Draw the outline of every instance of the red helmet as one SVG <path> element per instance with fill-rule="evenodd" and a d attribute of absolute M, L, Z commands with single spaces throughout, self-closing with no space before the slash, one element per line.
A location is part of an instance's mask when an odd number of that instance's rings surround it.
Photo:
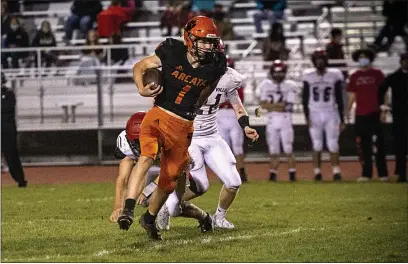
<path fill-rule="evenodd" d="M 134 142 L 134 141 L 139 139 L 141 123 L 142 123 L 143 119 L 146 114 L 145 112 L 136 112 L 131 116 L 127 122 L 126 129 L 126 135 L 129 141 Z"/>
<path fill-rule="evenodd" d="M 282 72 L 286 73 L 287 69 L 287 66 L 283 61 L 279 60 L 274 60 L 270 68 L 270 72 L 271 74 L 275 72 Z"/>
<path fill-rule="evenodd" d="M 200 62 L 204 64 L 211 62 L 215 51 L 223 52 L 223 46 L 220 40 L 220 36 L 217 28 L 213 20 L 208 17 L 204 16 L 195 16 L 187 22 L 184 27 L 183 38 L 189 52 L 196 56 Z M 209 43 L 212 44 L 212 48 L 208 50 L 207 49 L 199 48 L 197 44 L 197 40 L 204 40 Z"/>
<path fill-rule="evenodd" d="M 314 66 L 316 66 L 316 60 L 319 58 L 323 58 L 325 61 L 327 66 L 328 62 L 328 56 L 325 50 L 321 48 L 317 48 L 312 54 L 311 59 Z"/>
<path fill-rule="evenodd" d="M 270 74 L 273 80 L 274 80 L 280 83 L 281 82 L 285 79 L 287 70 L 287 66 L 283 61 L 279 60 L 274 60 L 270 68 Z"/>

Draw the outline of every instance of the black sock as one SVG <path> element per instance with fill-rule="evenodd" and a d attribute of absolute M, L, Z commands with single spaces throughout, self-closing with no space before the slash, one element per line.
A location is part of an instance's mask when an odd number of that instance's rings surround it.
<path fill-rule="evenodd" d="M 156 216 L 150 214 L 149 210 L 147 210 L 144 216 L 144 219 L 146 223 L 153 223 L 155 222 Z"/>
<path fill-rule="evenodd" d="M 276 180 L 276 176 L 277 176 L 275 172 L 270 172 L 270 179 Z"/>
<path fill-rule="evenodd" d="M 135 199 L 126 199 L 125 202 L 125 209 L 127 209 L 131 211 L 133 211 L 135 207 L 136 201 Z"/>
<path fill-rule="evenodd" d="M 239 171 L 240 175 L 246 175 L 245 168 L 240 168 Z"/>
<path fill-rule="evenodd" d="M 290 173 L 289 171 L 289 177 L 292 178 L 292 177 L 295 178 L 296 174 L 296 172 L 295 171 L 291 171 Z"/>

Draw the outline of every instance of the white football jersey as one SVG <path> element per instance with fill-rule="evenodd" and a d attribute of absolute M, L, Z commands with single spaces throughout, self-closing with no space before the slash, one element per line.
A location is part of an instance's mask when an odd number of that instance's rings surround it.
<path fill-rule="evenodd" d="M 117 146 L 123 154 L 135 161 L 138 160 L 139 156 L 135 156 L 135 155 L 131 149 L 131 148 L 126 138 L 126 130 L 124 130 L 118 135 L 117 140 Z"/>
<path fill-rule="evenodd" d="M 217 123 L 217 118 L 216 118 L 219 107 L 219 105 L 234 96 L 238 97 L 238 93 L 237 89 L 241 87 L 244 77 L 234 69 L 228 67 L 227 71 L 221 78 L 216 88 L 208 98 L 201 108 L 198 110 L 197 115 L 194 121 L 194 132 L 193 137 L 200 137 L 214 134 L 218 132 Z"/>
<path fill-rule="evenodd" d="M 292 104 L 296 103 L 296 88 L 297 86 L 295 82 L 291 80 L 285 80 L 280 83 L 277 83 L 270 79 L 266 79 L 261 82 L 259 86 L 260 100 L 265 101 L 269 103 L 277 103 L 284 102 Z M 291 116 L 291 113 L 287 112 L 269 112 L 268 117 L 278 116 Z"/>
<path fill-rule="evenodd" d="M 304 71 L 303 76 L 303 82 L 307 82 L 309 85 L 309 101 L 308 106 L 310 110 L 332 110 L 336 109 L 335 90 L 335 86 L 336 82 L 341 81 L 343 82 L 344 80 L 342 72 L 338 69 L 332 68 L 327 68 L 325 73 L 323 75 L 319 75 L 316 69 L 309 69 Z"/>

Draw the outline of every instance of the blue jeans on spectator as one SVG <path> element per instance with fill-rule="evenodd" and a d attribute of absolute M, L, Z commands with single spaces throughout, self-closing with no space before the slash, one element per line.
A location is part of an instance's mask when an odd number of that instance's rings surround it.
<path fill-rule="evenodd" d="M 269 19 L 270 25 L 271 25 L 278 20 L 280 20 L 283 18 L 284 12 L 282 11 L 262 10 L 260 10 L 260 11 L 254 14 L 254 22 L 256 27 L 256 31 L 257 33 L 261 33 L 263 32 L 262 25 L 262 21 L 267 19 L 268 21 Z"/>
<path fill-rule="evenodd" d="M 65 29 L 66 39 L 70 40 L 72 39 L 73 31 L 78 28 L 86 35 L 89 30 L 92 29 L 93 23 L 93 19 L 89 16 L 84 16 L 80 17 L 76 15 L 71 15 L 68 19 L 65 25 Z"/>

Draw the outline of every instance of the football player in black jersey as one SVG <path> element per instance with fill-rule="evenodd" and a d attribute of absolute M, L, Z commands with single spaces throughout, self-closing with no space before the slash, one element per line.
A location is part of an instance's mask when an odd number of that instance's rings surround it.
<path fill-rule="evenodd" d="M 118 220 L 120 228 L 127 230 L 133 222 L 133 215 L 136 199 L 143 190 L 146 173 L 160 150 L 161 154 L 161 166 L 158 187 L 153 194 L 148 210 L 140 217 L 139 222 L 147 232 L 150 238 L 161 241 L 161 235 L 155 224 L 157 213 L 165 202 L 169 194 L 175 190 L 177 181 L 189 162 L 188 149 L 192 138 L 193 128 L 193 121 L 198 110 L 215 88 L 219 80 L 226 70 L 226 59 L 218 31 L 214 23 L 210 18 L 203 16 L 196 16 L 186 23 L 183 31 L 184 43 L 174 39 L 168 38 L 157 47 L 154 55 L 147 57 L 136 63 L 133 69 L 134 78 L 140 94 L 147 97 L 155 97 L 154 107 L 148 111 L 142 123 L 140 135 L 141 156 L 136 166 L 136 172 L 130 176 L 124 210 Z M 163 86 L 153 87 L 154 83 L 143 86 L 142 75 L 148 68 L 161 68 L 163 79 Z M 249 122 L 249 118 L 243 118 L 241 122 Z M 208 216 L 207 221 L 212 221 Z"/>

